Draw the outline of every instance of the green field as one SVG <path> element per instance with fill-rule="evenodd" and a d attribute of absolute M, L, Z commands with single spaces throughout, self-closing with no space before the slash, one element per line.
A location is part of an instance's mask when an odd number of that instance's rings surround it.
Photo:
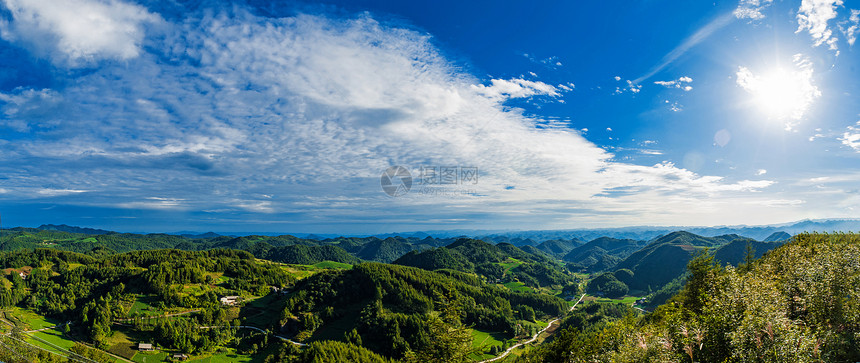
<path fill-rule="evenodd" d="M 486 332 L 474 329 L 470 329 L 473 339 L 472 348 L 478 348 L 482 347 L 487 348 L 494 345 L 501 345 L 506 339 L 503 333 L 491 332 Z"/>
<path fill-rule="evenodd" d="M 246 362 L 259 362 L 260 359 L 253 357 L 245 355 L 237 354 L 231 349 L 227 350 L 229 351 L 203 357 L 189 359 L 189 362 L 209 363 L 213 363 Z"/>
<path fill-rule="evenodd" d="M 35 330 L 50 327 L 57 325 L 60 321 L 53 320 L 49 320 L 42 316 L 37 314 L 34 312 L 16 307 L 3 309 L 5 317 L 11 322 L 17 325 L 22 325 L 21 328 L 25 330 Z"/>
<path fill-rule="evenodd" d="M 149 363 L 162 362 L 172 354 L 165 352 L 153 352 L 151 353 L 139 353 L 135 354 L 132 360 L 139 363 Z"/>
<path fill-rule="evenodd" d="M 29 333 L 29 335 L 37 339 L 33 340 L 39 341 L 38 345 L 45 344 L 41 341 L 43 341 L 62 348 L 67 350 L 74 346 L 74 342 L 71 340 L 64 337 L 62 333 L 54 329 L 49 329 L 37 332 Z"/>
<path fill-rule="evenodd" d="M 152 338 L 147 333 L 135 331 L 128 327 L 114 326 L 113 333 L 107 338 L 106 343 L 109 345 L 108 352 L 130 359 L 137 353 L 136 346 L 138 342 L 150 342 Z"/>
<path fill-rule="evenodd" d="M 157 301 L 157 297 L 153 296 L 141 295 L 136 295 L 135 300 L 128 312 L 129 316 L 135 314 L 141 316 L 157 315 L 161 315 L 163 313 L 149 304 Z"/>
<path fill-rule="evenodd" d="M 632 296 L 625 296 L 619 299 L 600 298 L 596 298 L 592 301 L 603 303 L 621 303 L 629 305 L 633 304 L 636 300 L 640 299 L 642 297 Z"/>
<path fill-rule="evenodd" d="M 509 272 L 513 269 L 523 264 L 521 263 L 524 263 L 516 259 L 509 257 L 506 261 L 501 263 L 496 263 L 499 265 L 505 268 L 505 273 Z"/>
<path fill-rule="evenodd" d="M 503 333 L 491 332 L 486 332 L 473 329 L 470 329 L 473 339 L 472 344 L 472 348 L 478 352 L 470 355 L 470 358 L 477 361 L 493 358 L 495 356 L 488 354 L 483 354 L 492 346 L 501 346 L 506 339 L 511 343 L 509 345 L 515 344 L 515 340 L 512 339 L 508 340 Z"/>
<path fill-rule="evenodd" d="M 75 345 L 74 341 L 68 338 L 62 333 L 55 329 L 49 329 L 43 331 L 28 333 L 30 337 L 26 339 L 29 343 L 44 349 L 48 351 L 60 354 L 67 357 L 70 353 L 70 349 Z M 110 362 L 123 362 L 119 359 L 115 359 Z"/>
<path fill-rule="evenodd" d="M 288 273 L 298 279 L 304 279 L 314 274 L 320 270 L 329 269 L 349 269 L 353 266 L 349 264 L 331 261 L 323 261 L 312 265 L 300 265 L 292 264 L 274 263 L 279 265 Z M 274 262 L 265 261 L 269 264 Z"/>
<path fill-rule="evenodd" d="M 531 288 L 525 286 L 525 284 L 521 282 L 508 282 L 503 284 L 503 287 L 504 286 L 511 290 L 516 291 L 531 291 Z"/>
<path fill-rule="evenodd" d="M 352 268 L 352 265 L 344 263 L 337 262 L 331 261 L 325 261 L 312 265 L 312 266 L 316 268 L 325 269 L 348 269 Z"/>

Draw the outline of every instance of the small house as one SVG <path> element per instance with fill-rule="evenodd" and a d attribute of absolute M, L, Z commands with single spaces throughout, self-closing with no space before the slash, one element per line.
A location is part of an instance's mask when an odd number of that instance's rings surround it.
<path fill-rule="evenodd" d="M 185 354 L 181 354 L 177 353 L 172 355 L 172 358 L 176 360 L 187 360 L 188 358 L 189 357 Z"/>
<path fill-rule="evenodd" d="M 240 296 L 225 296 L 220 298 L 220 301 L 223 305 L 234 306 L 238 305 Z"/>
<path fill-rule="evenodd" d="M 139 343 L 138 346 L 138 351 L 154 351 L 153 345 L 148 343 Z"/>

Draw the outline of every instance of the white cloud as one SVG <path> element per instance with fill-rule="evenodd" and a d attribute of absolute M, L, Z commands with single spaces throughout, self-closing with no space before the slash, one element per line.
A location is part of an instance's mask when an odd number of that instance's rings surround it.
<path fill-rule="evenodd" d="M 760 20 L 765 18 L 764 14 L 761 12 L 772 4 L 773 0 L 741 0 L 732 14 L 739 19 L 743 19 Z"/>
<path fill-rule="evenodd" d="M 847 129 L 839 140 L 845 145 L 853 149 L 858 152 L 860 152 L 860 121 L 854 126 L 848 126 Z"/>
<path fill-rule="evenodd" d="M 367 15 L 346 19 L 307 15 L 276 19 L 262 18 L 239 9 L 229 15 L 204 12 L 175 25 L 175 31 L 147 46 L 126 64 L 110 63 L 76 77 L 56 90 L 20 90 L 1 99 L 6 118 L 26 121 L 25 127 L 50 126 L 24 140 L 3 144 L 0 169 L 5 177 L 0 187 L 12 190 L 48 183 L 60 174 L 71 184 L 63 190 L 99 191 L 74 199 L 75 203 L 126 208 L 186 210 L 235 210 L 257 213 L 293 213 L 333 223 L 372 215 L 375 221 L 402 218 L 404 211 L 454 209 L 467 214 L 503 212 L 499 217 L 553 212 L 567 217 L 570 204 L 597 213 L 623 212 L 632 216 L 628 223 L 651 218 L 654 206 L 671 211 L 703 210 L 702 201 L 727 192 L 727 201 L 770 186 L 771 181 L 732 181 L 716 176 L 701 175 L 666 162 L 648 167 L 617 162 L 613 155 L 581 136 L 588 129 L 539 128 L 541 121 L 503 103 L 508 99 L 537 96 L 558 97 L 565 88 L 523 79 L 494 79 L 484 86 L 444 58 L 425 34 L 381 24 Z M 391 200 L 379 188 L 379 174 L 390 166 L 452 165 L 477 166 L 481 182 L 452 209 L 452 202 L 413 194 Z M 607 190 L 620 189 L 636 191 L 628 196 L 602 197 Z M 642 87 L 627 81 L 630 93 Z M 690 217 L 685 213 L 671 213 L 673 217 Z"/>
<path fill-rule="evenodd" d="M 534 96 L 545 96 L 558 97 L 560 94 L 558 88 L 548 84 L 538 81 L 532 81 L 521 79 L 512 79 L 508 80 L 498 79 L 493 79 L 490 86 L 480 85 L 472 86 L 477 92 L 495 100 L 504 100 L 512 98 L 526 98 Z M 566 86 L 562 85 L 565 91 L 571 90 Z"/>
<path fill-rule="evenodd" d="M 836 8 L 843 5 L 842 0 L 803 0 L 797 14 L 798 27 L 797 32 L 807 30 L 812 37 L 814 46 L 819 46 L 823 44 L 827 44 L 831 50 L 838 50 L 836 43 L 838 39 L 835 37 L 832 30 L 828 28 L 828 22 L 837 16 Z"/>
<path fill-rule="evenodd" d="M 71 65 L 103 58 L 121 59 L 125 60 L 138 57 L 145 33 L 144 24 L 159 21 L 160 17 L 149 12 L 143 7 L 118 0 L 2 0 L 12 16 L 12 22 L 0 22 L 0 34 L 5 39 L 11 41 L 21 40 L 44 52 L 56 48 L 62 55 L 61 60 L 68 60 Z"/>
<path fill-rule="evenodd" d="M 188 208 L 184 199 L 155 197 L 149 197 L 141 201 L 134 201 L 124 202 L 116 204 L 116 207 L 126 209 L 141 209 L 164 210 L 183 210 Z"/>
<path fill-rule="evenodd" d="M 633 84 L 631 81 L 627 81 L 629 86 L 628 88 L 631 92 L 636 93 L 640 92 L 642 86 L 637 84 Z"/>
<path fill-rule="evenodd" d="M 568 92 L 572 91 L 575 87 L 576 86 L 572 83 L 570 82 L 566 84 L 559 84 L 557 87 L 562 90 L 566 92 Z"/>
<path fill-rule="evenodd" d="M 630 92 L 635 94 L 640 92 L 642 88 L 642 85 L 635 83 L 630 80 L 625 80 L 627 87 L 616 87 L 614 94 L 621 94 L 626 92 Z M 621 81 L 621 78 L 616 76 L 616 81 Z"/>
<path fill-rule="evenodd" d="M 655 81 L 654 84 L 660 85 L 669 88 L 674 88 L 681 89 L 685 91 L 689 91 L 692 90 L 692 87 L 688 85 L 683 85 L 686 83 L 690 83 L 693 81 L 691 77 L 683 76 L 675 80 L 667 81 Z"/>
<path fill-rule="evenodd" d="M 795 199 L 777 199 L 773 200 L 769 200 L 761 201 L 762 204 L 769 207 L 784 207 L 788 206 L 789 207 L 797 206 L 807 203 L 803 200 Z"/>
<path fill-rule="evenodd" d="M 765 169 L 758 169 L 756 173 L 757 176 L 763 175 L 767 173 L 767 170 Z"/>
<path fill-rule="evenodd" d="M 45 188 L 41 188 L 37 190 L 36 189 L 36 193 L 41 196 L 47 197 L 51 197 L 67 195 L 83 193 L 87 192 L 86 190 L 64 189 Z"/>

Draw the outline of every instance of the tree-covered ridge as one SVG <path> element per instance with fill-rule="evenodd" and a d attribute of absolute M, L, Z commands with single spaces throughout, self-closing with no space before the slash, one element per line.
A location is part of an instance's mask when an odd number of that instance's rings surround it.
<path fill-rule="evenodd" d="M 575 362 L 607 361 L 640 362 L 662 361 L 685 362 L 852 362 L 860 360 L 860 280 L 860 234 L 810 234 L 795 235 L 790 242 L 765 254 L 761 259 L 735 267 L 722 267 L 710 254 L 701 253 L 688 264 L 689 278 L 681 292 L 651 314 L 639 319 L 629 316 L 593 330 L 569 329 L 553 342 L 524 357 L 522 361 L 536 361 L 561 360 Z"/>
<path fill-rule="evenodd" d="M 581 245 L 582 241 L 575 240 L 551 239 L 543 242 L 536 246 L 537 249 L 546 253 L 553 256 L 562 257 L 573 249 Z"/>
<path fill-rule="evenodd" d="M 564 313 L 567 303 L 556 297 L 530 292 L 516 292 L 508 289 L 485 284 L 476 277 L 449 270 L 434 272 L 411 267 L 371 263 L 365 263 L 348 270 L 320 273 L 297 283 L 295 291 L 286 302 L 282 324 L 298 338 L 313 336 L 315 331 L 332 322 L 349 319 L 356 328 L 356 339 L 363 341 L 365 347 L 390 358 L 402 359 L 438 348 L 436 343 L 444 337 L 436 336 L 434 329 L 448 330 L 452 327 L 435 328 L 432 322 L 456 326 L 463 324 L 490 331 L 503 332 L 512 336 L 519 335 L 528 322 L 523 320 L 522 312 L 527 310 L 539 316 L 556 316 Z M 361 308 L 358 314 L 350 315 L 348 311 L 357 305 Z M 442 323 L 433 319 L 442 315 Z"/>
<path fill-rule="evenodd" d="M 224 248 L 247 251 L 259 258 L 286 263 L 299 264 L 315 263 L 327 260 L 352 264 L 362 260 L 382 262 L 388 263 L 413 250 L 420 250 L 447 245 L 456 239 L 416 238 L 391 237 L 384 239 L 373 237 L 343 237 L 321 240 L 299 238 L 291 235 L 271 236 L 250 235 L 237 237 L 225 236 L 218 236 L 210 238 L 201 238 L 164 234 L 144 234 L 120 233 L 76 227 L 44 225 L 46 229 L 18 228 L 6 229 L 0 232 L 0 251 L 40 248 L 52 248 L 88 254 L 98 253 L 104 255 L 141 250 L 176 249 L 197 251 Z M 78 233 L 74 232 L 92 232 L 97 234 Z"/>
<path fill-rule="evenodd" d="M 598 272 L 613 268 L 621 260 L 644 246 L 646 242 L 629 239 L 619 239 L 607 237 L 600 237 L 576 247 L 572 249 L 562 256 L 563 261 L 570 262 L 577 270 L 582 269 L 592 272 Z"/>
<path fill-rule="evenodd" d="M 560 289 L 565 285 L 573 282 L 573 276 L 560 265 L 557 261 L 538 251 L 531 253 L 507 243 L 502 243 L 494 245 L 478 240 L 462 238 L 447 246 L 421 251 L 413 251 L 395 260 L 394 264 L 417 267 L 427 270 L 449 269 L 465 272 L 474 272 L 489 281 L 510 282 L 514 281 L 522 283 L 530 287 L 543 287 L 555 285 Z"/>
<path fill-rule="evenodd" d="M 684 273 L 687 264 L 697 252 L 707 248 L 715 248 L 732 242 L 740 240 L 743 245 L 754 240 L 734 235 L 727 235 L 712 237 L 705 237 L 682 231 L 677 231 L 658 238 L 618 263 L 613 269 L 630 269 L 636 276 L 633 282 L 629 284 L 630 288 L 644 290 L 656 290 Z"/>

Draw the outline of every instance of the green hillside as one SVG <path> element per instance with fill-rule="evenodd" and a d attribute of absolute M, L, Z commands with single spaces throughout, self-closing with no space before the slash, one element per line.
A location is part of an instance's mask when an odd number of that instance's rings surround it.
<path fill-rule="evenodd" d="M 569 262 L 574 266 L 592 272 L 597 272 L 607 270 L 613 268 L 624 258 L 641 248 L 645 242 L 628 239 L 618 239 L 607 237 L 600 237 L 582 245 L 572 249 L 562 257 L 563 260 Z"/>
<path fill-rule="evenodd" d="M 287 333 L 301 339 L 313 340 L 332 335 L 330 331 L 342 326 L 339 337 L 350 334 L 350 329 L 355 328 L 357 336 L 348 339 L 364 341 L 364 346 L 386 357 L 402 358 L 412 352 L 419 355 L 429 350 L 444 349 L 437 344 L 445 338 L 437 336 L 433 326 L 435 317 L 442 317 L 440 324 L 447 324 L 448 328 L 462 333 L 463 324 L 485 331 L 501 332 L 511 338 L 523 333 L 523 326 L 528 326 L 534 322 L 522 321 L 521 311 L 527 309 L 539 317 L 556 316 L 565 312 L 567 304 L 559 298 L 531 292 L 517 292 L 483 283 L 477 277 L 450 271 L 439 273 L 411 267 L 372 263 L 364 263 L 351 269 L 317 274 L 298 283 L 285 305 L 283 322 Z M 454 311 L 456 316 L 446 316 Z"/>
<path fill-rule="evenodd" d="M 573 240 L 566 240 L 554 239 L 545 241 L 536 246 L 536 248 L 550 255 L 557 256 L 562 256 L 566 254 L 576 247 L 583 243 Z"/>
<path fill-rule="evenodd" d="M 852 362 L 860 360 L 859 326 L 860 306 L 856 297 L 860 295 L 860 234 L 800 234 L 784 245 L 773 250 L 751 264 L 738 267 L 722 267 L 709 255 L 703 253 L 689 263 L 690 277 L 682 291 L 667 303 L 643 318 L 607 314 L 578 321 L 585 323 L 594 319 L 595 324 L 571 324 L 552 341 L 519 358 L 520 362 L 568 361 L 575 362 L 605 361 L 622 362 Z"/>
<path fill-rule="evenodd" d="M 511 244 L 505 243 L 494 245 L 479 240 L 467 239 L 461 239 L 447 246 L 423 251 L 413 251 L 394 261 L 393 264 L 416 267 L 428 270 L 448 269 L 478 274 L 488 281 L 495 281 L 499 283 L 509 283 L 513 282 L 534 288 L 555 286 L 559 290 L 564 286 L 574 281 L 574 277 L 558 262 L 538 251 L 531 253 L 525 251 Z"/>
<path fill-rule="evenodd" d="M 636 277 L 631 283 L 630 288 L 642 290 L 651 289 L 656 290 L 684 273 L 688 263 L 696 252 L 706 248 L 712 248 L 721 246 L 735 240 L 742 240 L 744 244 L 748 241 L 754 241 L 735 235 L 728 235 L 713 237 L 703 237 L 688 232 L 680 231 L 660 237 L 641 249 L 633 253 L 616 265 L 614 269 L 627 269 L 632 270 Z"/>

